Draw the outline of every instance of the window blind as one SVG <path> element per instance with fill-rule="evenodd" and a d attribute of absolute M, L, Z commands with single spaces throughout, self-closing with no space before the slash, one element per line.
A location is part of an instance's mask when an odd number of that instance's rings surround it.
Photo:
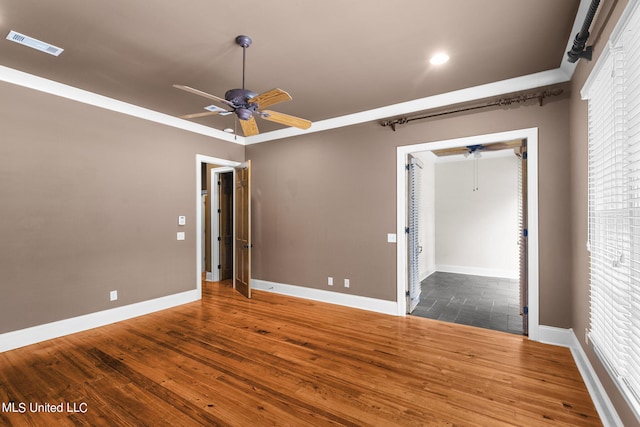
<path fill-rule="evenodd" d="M 409 297 L 408 312 L 411 313 L 420 302 L 421 286 L 419 275 L 419 260 L 420 248 L 419 243 L 420 219 L 420 200 L 422 176 L 421 171 L 423 167 L 422 162 L 416 157 L 409 155 L 409 160 L 408 169 L 409 175 L 408 179 L 409 189 L 408 226 L 409 230 L 408 241 L 409 265 L 409 285 Z"/>
<path fill-rule="evenodd" d="M 640 415 L 640 29 L 640 9 L 635 9 L 617 38 L 612 42 L 609 52 L 603 55 L 588 82 L 587 98 L 589 115 L 588 242 L 590 253 L 590 338 L 597 353 L 636 413 Z"/>

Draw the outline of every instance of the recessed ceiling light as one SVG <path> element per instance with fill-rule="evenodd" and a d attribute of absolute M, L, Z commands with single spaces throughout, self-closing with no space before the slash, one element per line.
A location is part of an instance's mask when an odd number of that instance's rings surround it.
<path fill-rule="evenodd" d="M 6 38 L 8 40 L 30 47 L 55 56 L 59 56 L 63 51 L 64 49 L 54 46 L 50 44 L 25 35 L 14 31 L 10 31 Z"/>
<path fill-rule="evenodd" d="M 431 57 L 430 62 L 433 65 L 440 65 L 445 63 L 449 60 L 449 56 L 445 53 L 441 52 L 436 54 Z"/>

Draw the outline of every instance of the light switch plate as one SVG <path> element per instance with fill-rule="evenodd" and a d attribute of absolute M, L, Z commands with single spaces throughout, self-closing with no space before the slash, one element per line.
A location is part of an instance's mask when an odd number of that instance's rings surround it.
<path fill-rule="evenodd" d="M 185 232 L 177 232 L 177 240 L 185 240 Z"/>
<path fill-rule="evenodd" d="M 182 226 L 186 224 L 186 216 L 179 216 L 178 219 L 178 225 L 180 225 Z"/>
<path fill-rule="evenodd" d="M 396 243 L 397 241 L 397 235 L 394 233 L 389 233 L 387 236 L 387 241 L 390 243 Z"/>

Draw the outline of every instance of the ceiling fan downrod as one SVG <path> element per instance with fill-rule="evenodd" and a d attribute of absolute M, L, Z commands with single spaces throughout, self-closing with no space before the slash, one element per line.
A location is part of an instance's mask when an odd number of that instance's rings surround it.
<path fill-rule="evenodd" d="M 242 84 L 242 88 L 244 91 L 245 87 L 245 80 L 246 58 L 246 48 L 247 48 L 251 45 L 252 41 L 252 40 L 249 36 L 245 35 L 240 35 L 238 36 L 237 36 L 235 42 L 243 48 L 243 61 Z"/>

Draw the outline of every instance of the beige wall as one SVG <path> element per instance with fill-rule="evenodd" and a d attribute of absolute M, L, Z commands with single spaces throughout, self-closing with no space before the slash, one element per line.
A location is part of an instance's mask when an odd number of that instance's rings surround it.
<path fill-rule="evenodd" d="M 195 153 L 233 160 L 243 161 L 244 147 L 187 132 L 5 83 L 0 83 L 0 257 L 0 333 L 15 330 L 172 294 L 196 288 L 196 180 Z M 187 215 L 186 242 L 176 242 L 177 215 Z M 118 289 L 119 301 L 109 302 L 109 291 Z"/>
<path fill-rule="evenodd" d="M 569 133 L 569 99 L 549 99 L 543 108 L 535 104 L 519 108 L 501 109 L 434 120 L 426 120 L 399 127 L 397 133 L 372 123 L 249 146 L 245 155 L 253 161 L 254 278 L 288 284 L 329 290 L 388 300 L 396 299 L 396 244 L 386 243 L 386 235 L 396 230 L 396 147 L 426 142 L 539 126 L 540 258 L 540 324 L 566 328 L 571 326 L 570 250 Z M 351 288 L 326 286 L 327 275 L 334 277 L 340 286 L 344 277 L 351 278 Z"/>
<path fill-rule="evenodd" d="M 572 84 L 571 115 L 571 196 L 573 266 L 572 271 L 572 299 L 573 311 L 572 326 L 593 367 L 596 371 L 625 426 L 639 425 L 637 420 L 611 380 L 590 345 L 585 344 L 585 331 L 589 326 L 589 256 L 586 249 L 587 237 L 587 208 L 588 196 L 587 191 L 588 173 L 588 107 L 587 102 L 582 100 L 579 93 L 603 49 L 605 49 L 611 32 L 629 0 L 622 0 L 617 2 L 607 1 L 602 3 L 599 18 L 593 26 L 595 35 L 600 37 L 591 39 L 589 44 L 594 43 L 594 60 L 591 62 L 580 60 Z M 610 18 L 605 24 L 605 19 L 612 5 L 616 5 Z"/>

